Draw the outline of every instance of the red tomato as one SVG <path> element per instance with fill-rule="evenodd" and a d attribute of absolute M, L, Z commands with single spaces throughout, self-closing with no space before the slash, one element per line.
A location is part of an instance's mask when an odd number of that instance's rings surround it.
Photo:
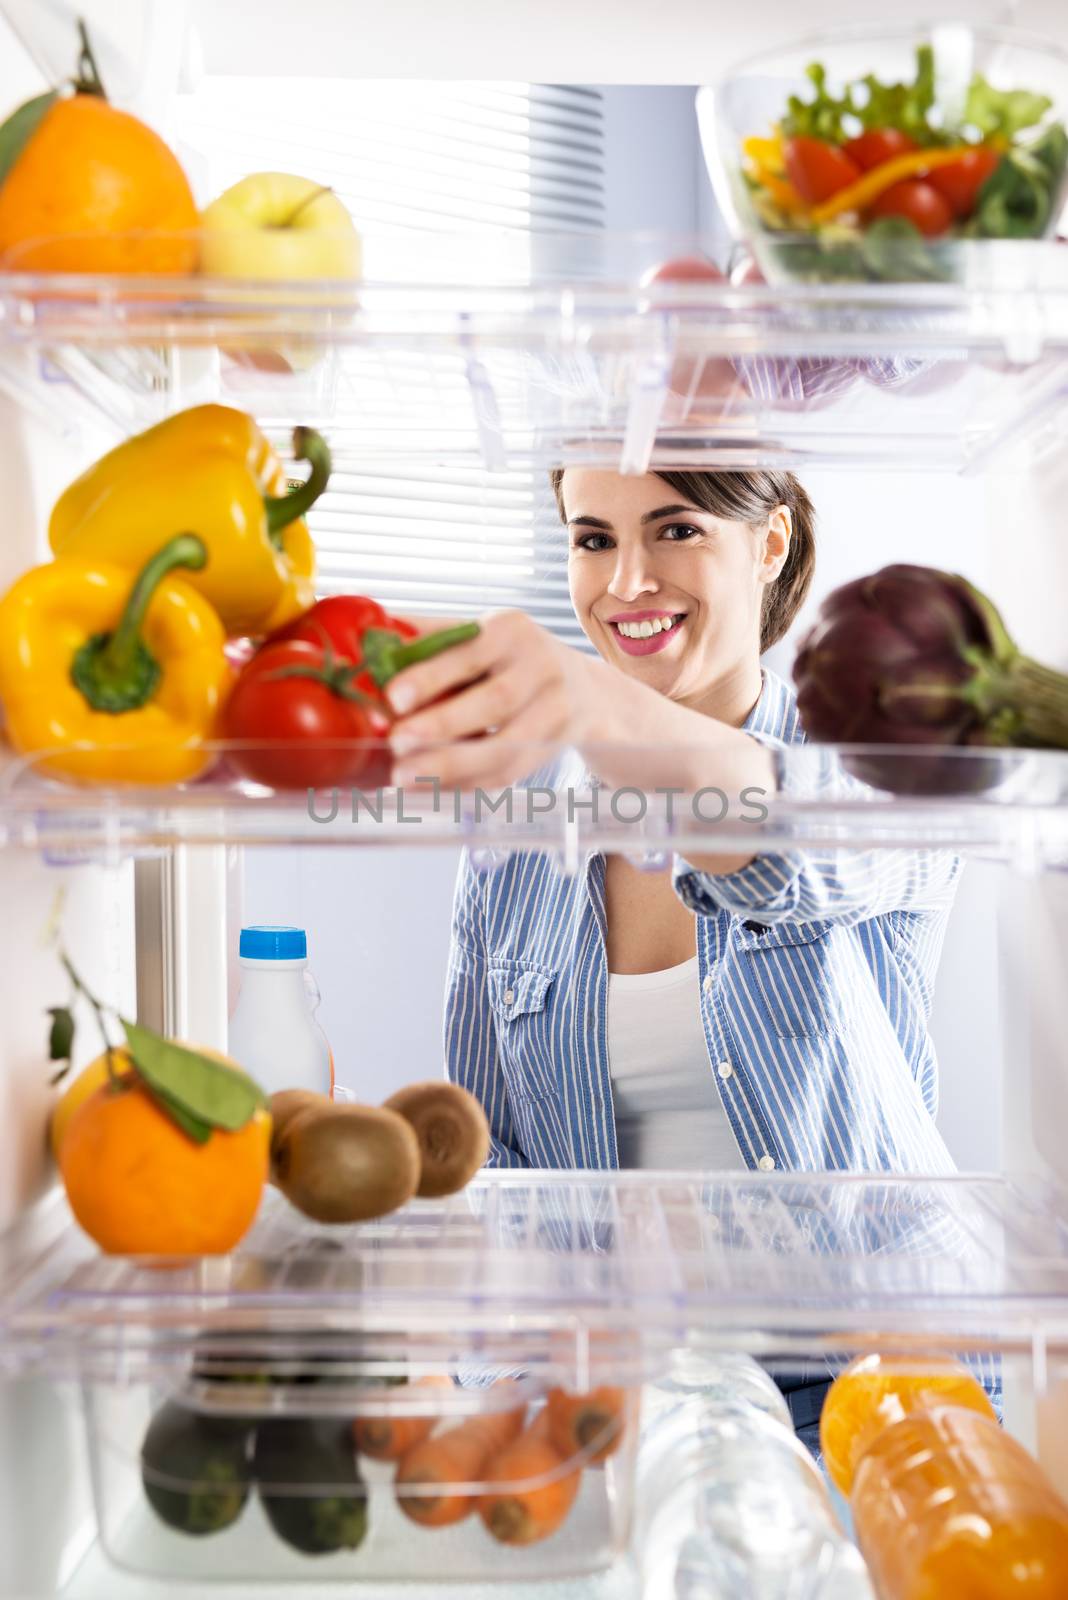
<path fill-rule="evenodd" d="M 704 257 L 692 256 L 671 259 L 647 270 L 641 280 L 641 288 L 656 282 L 683 281 L 708 281 L 721 282 L 725 281 L 724 275 L 714 263 Z"/>
<path fill-rule="evenodd" d="M 271 635 L 265 643 L 270 644 L 291 640 L 303 640 L 322 647 L 328 642 L 338 657 L 353 662 L 362 659 L 362 635 L 369 627 L 387 627 L 393 625 L 383 608 L 374 600 L 363 596 L 338 595 L 325 598 Z"/>
<path fill-rule="evenodd" d="M 825 141 L 808 136 L 799 136 L 787 141 L 783 151 L 789 181 L 807 204 L 814 205 L 824 202 L 860 178 L 862 170 L 843 150 Z"/>
<path fill-rule="evenodd" d="M 956 218 L 965 219 L 975 211 L 979 190 L 999 165 L 1001 157 L 998 152 L 988 147 L 978 147 L 960 156 L 958 160 L 932 171 L 926 180 L 945 200 Z"/>
<path fill-rule="evenodd" d="M 221 729 L 224 739 L 246 742 L 250 748 L 230 751 L 229 759 L 244 776 L 276 789 L 305 789 L 346 784 L 372 787 L 389 781 L 389 751 L 385 744 L 391 723 L 382 706 L 349 699 L 342 691 L 350 684 L 351 664 L 336 663 L 328 670 L 324 648 L 301 639 L 265 644 L 240 674 L 224 710 Z M 378 741 L 380 748 L 352 747 L 358 741 Z M 292 741 L 287 747 L 270 748 L 270 741 Z"/>
<path fill-rule="evenodd" d="M 389 616 L 385 625 L 392 631 L 396 632 L 403 640 L 411 640 L 419 637 L 420 629 L 403 618 Z"/>
<path fill-rule="evenodd" d="M 936 237 L 946 232 L 954 219 L 949 205 L 939 192 L 926 181 L 910 179 L 894 185 L 883 193 L 868 209 L 869 218 L 900 217 L 910 222 L 926 237 Z"/>
<path fill-rule="evenodd" d="M 894 158 L 917 149 L 915 142 L 907 135 L 893 127 L 869 129 L 857 137 L 848 141 L 842 148 L 861 170 L 867 171 L 877 167 Z"/>

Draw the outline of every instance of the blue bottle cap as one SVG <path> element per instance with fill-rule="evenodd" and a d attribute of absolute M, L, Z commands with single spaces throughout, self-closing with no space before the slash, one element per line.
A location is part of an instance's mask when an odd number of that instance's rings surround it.
<path fill-rule="evenodd" d="M 263 925 L 241 928 L 239 950 L 240 957 L 259 960 L 294 960 L 305 959 L 307 955 L 306 931 L 297 927 Z"/>

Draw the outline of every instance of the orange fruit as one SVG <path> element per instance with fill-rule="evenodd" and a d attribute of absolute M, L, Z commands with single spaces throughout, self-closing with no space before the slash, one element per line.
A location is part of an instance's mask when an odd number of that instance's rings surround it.
<path fill-rule="evenodd" d="M 254 1220 L 268 1175 L 271 1118 L 261 1108 L 243 1128 L 232 1132 L 216 1128 L 202 1145 L 186 1135 L 134 1077 L 118 1091 L 109 1082 L 94 1090 L 72 1114 L 61 1143 L 59 1165 L 68 1200 L 79 1224 L 107 1252 L 117 1254 L 197 1255 L 226 1253 L 236 1246 Z"/>
<path fill-rule="evenodd" d="M 896 1358 L 873 1354 L 856 1359 L 837 1377 L 826 1396 L 820 1420 L 820 1443 L 826 1469 L 837 1488 L 848 1497 L 851 1491 L 855 1472 L 865 1451 L 886 1428 L 908 1415 L 938 1407 L 962 1407 L 998 1421 L 985 1390 L 963 1364 L 947 1358 Z"/>
<path fill-rule="evenodd" d="M 189 183 L 175 155 L 158 135 L 138 118 L 115 108 L 96 95 L 78 94 L 54 103 L 29 138 L 0 188 L 0 263 L 10 270 L 49 272 L 183 274 L 196 269 L 198 213 Z"/>
<path fill-rule="evenodd" d="M 49 1126 L 50 1143 L 54 1157 L 58 1165 L 62 1145 L 67 1128 L 74 1114 L 85 1100 L 97 1089 L 108 1081 L 109 1072 L 106 1054 L 102 1054 L 81 1070 L 69 1083 L 56 1102 L 51 1114 Z M 130 1071 L 130 1059 L 126 1050 L 114 1050 L 113 1055 L 114 1070 L 120 1074 Z"/>

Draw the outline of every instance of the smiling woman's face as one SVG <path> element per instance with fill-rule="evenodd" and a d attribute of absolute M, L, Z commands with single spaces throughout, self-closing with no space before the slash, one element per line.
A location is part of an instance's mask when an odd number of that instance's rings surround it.
<path fill-rule="evenodd" d="M 583 629 L 602 657 L 673 699 L 692 703 L 734 677 L 756 672 L 759 660 L 761 607 L 766 588 L 780 573 L 789 547 L 790 513 L 779 507 L 761 527 L 723 519 L 689 502 L 657 475 L 625 476 L 606 471 L 574 468 L 564 472 L 561 489 L 569 543 L 569 585 L 573 606 Z"/>

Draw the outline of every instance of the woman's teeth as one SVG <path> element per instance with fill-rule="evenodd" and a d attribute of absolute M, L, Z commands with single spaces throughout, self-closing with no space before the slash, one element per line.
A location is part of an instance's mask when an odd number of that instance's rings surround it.
<path fill-rule="evenodd" d="M 681 616 L 671 616 L 651 620 L 647 619 L 637 623 L 620 622 L 615 625 L 621 634 L 629 638 L 639 639 L 651 637 L 658 633 L 670 630 L 677 622 L 681 620 Z"/>

